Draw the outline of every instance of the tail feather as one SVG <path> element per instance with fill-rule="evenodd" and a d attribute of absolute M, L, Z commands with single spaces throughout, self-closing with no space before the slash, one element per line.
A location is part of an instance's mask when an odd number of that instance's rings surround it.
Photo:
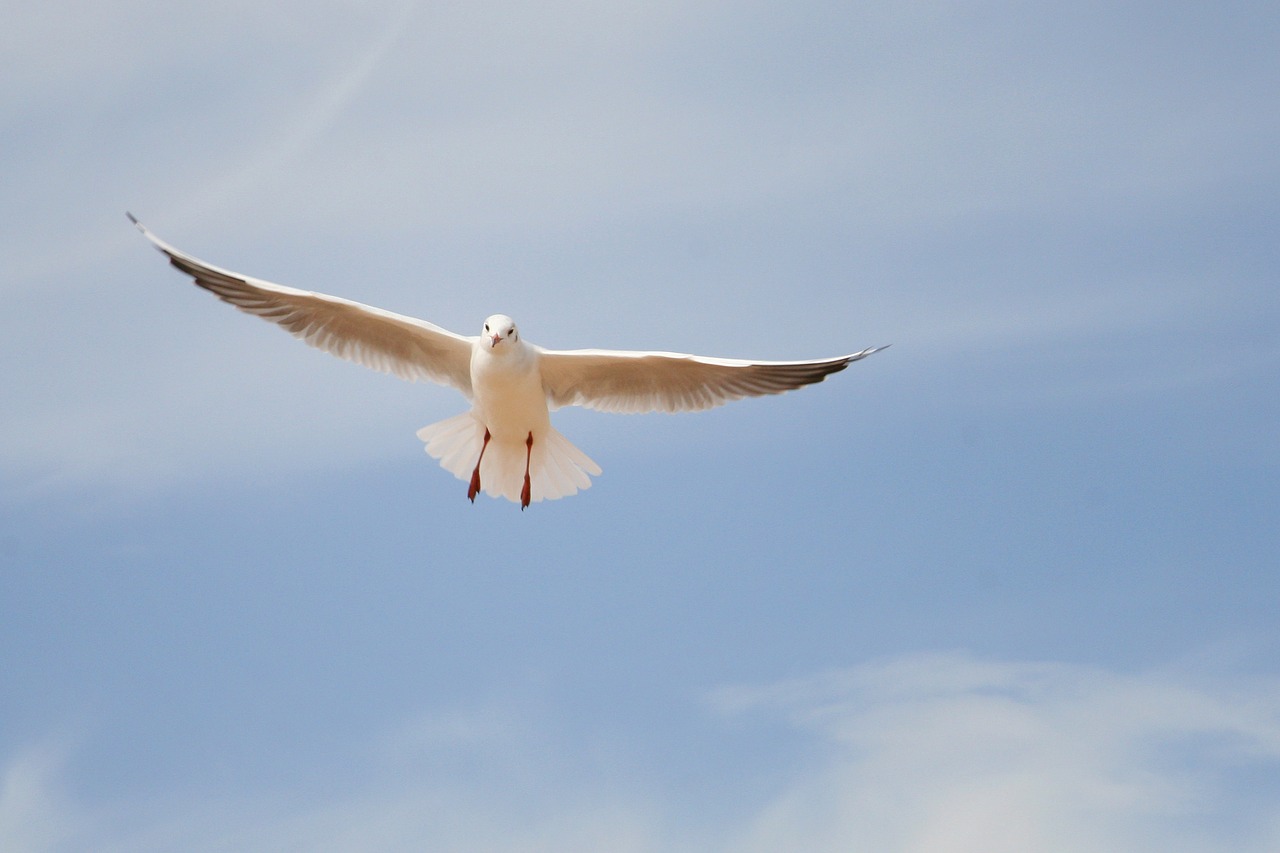
<path fill-rule="evenodd" d="M 545 445 L 543 452 L 536 461 L 538 465 L 533 481 L 535 493 L 541 487 L 544 493 L 566 495 L 575 493 L 590 486 L 590 478 L 570 458 L 563 450 L 562 444 L 572 447 L 559 433 L 553 433 L 543 440 Z"/>
<path fill-rule="evenodd" d="M 536 491 L 540 493 L 563 493 L 572 483 L 566 476 L 551 454 L 538 454 L 542 458 L 530 460 L 531 483 Z"/>
<path fill-rule="evenodd" d="M 536 440 L 528 457 L 531 483 L 531 500 L 535 502 L 570 496 L 592 485 L 590 477 L 601 474 L 600 467 L 554 428 L 549 428 L 541 440 Z M 484 444 L 485 426 L 471 411 L 422 427 L 417 433 L 429 455 L 439 460 L 441 466 L 461 480 L 469 481 Z M 482 488 L 489 495 L 519 502 L 524 478 L 527 448 L 523 442 L 502 442 L 494 438 L 485 450 L 480 472 Z"/>
<path fill-rule="evenodd" d="M 589 487 L 591 482 L 589 475 L 597 476 L 602 473 L 600 467 L 589 457 L 557 431 L 552 428 L 544 441 L 548 462 L 559 468 L 577 488 L 584 489 Z"/>
<path fill-rule="evenodd" d="M 417 436 L 424 442 L 426 452 L 440 461 L 443 467 L 460 478 L 467 479 L 483 444 L 483 427 L 469 411 L 459 415 L 424 427 L 417 432 Z"/>
<path fill-rule="evenodd" d="M 582 487 L 580 481 L 574 478 L 573 472 L 577 472 L 581 477 L 581 472 L 573 466 L 562 463 L 559 457 L 553 453 L 547 453 L 542 473 L 549 490 L 553 490 L 559 493 L 571 493 Z M 586 484 L 589 486 L 589 479 Z"/>

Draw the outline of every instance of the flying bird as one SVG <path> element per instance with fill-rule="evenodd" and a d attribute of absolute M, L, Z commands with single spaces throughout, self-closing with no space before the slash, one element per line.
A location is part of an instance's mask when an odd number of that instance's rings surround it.
<path fill-rule="evenodd" d="M 741 398 L 781 393 L 814 383 L 885 347 L 871 347 L 850 355 L 807 361 L 746 361 L 675 353 L 589 349 L 564 351 L 548 350 L 526 341 L 512 318 L 499 313 L 486 318 L 479 336 L 462 336 L 425 321 L 329 295 L 295 289 L 215 267 L 168 245 L 127 213 L 144 236 L 196 284 L 243 311 L 275 323 L 307 343 L 342 358 L 409 380 L 428 380 L 458 389 L 472 404 L 471 410 L 418 430 L 427 453 L 468 485 L 467 497 L 473 502 L 480 491 L 528 506 L 532 502 L 569 496 L 589 487 L 602 468 L 551 426 L 549 411 L 571 405 L 618 413 L 702 411 Z"/>

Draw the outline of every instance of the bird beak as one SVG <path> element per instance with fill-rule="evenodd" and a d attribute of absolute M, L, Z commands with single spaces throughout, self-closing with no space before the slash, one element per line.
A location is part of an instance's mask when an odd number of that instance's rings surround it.
<path fill-rule="evenodd" d="M 495 347 L 501 340 L 501 336 L 495 333 L 492 337 L 492 342 L 491 346 Z"/>

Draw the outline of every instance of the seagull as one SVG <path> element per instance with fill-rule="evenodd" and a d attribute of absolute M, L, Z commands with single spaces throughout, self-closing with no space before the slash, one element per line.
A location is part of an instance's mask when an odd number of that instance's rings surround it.
<path fill-rule="evenodd" d="M 467 496 L 473 503 L 480 492 L 519 503 L 522 510 L 534 502 L 569 496 L 589 487 L 602 468 L 550 425 L 550 410 L 575 405 L 615 413 L 702 411 L 737 399 L 781 393 L 815 383 L 886 347 L 872 347 L 841 357 L 802 361 L 752 361 L 663 352 L 600 350 L 548 350 L 524 340 L 514 320 L 500 313 L 487 317 L 478 336 L 459 335 L 428 322 L 337 297 L 288 287 L 215 267 L 166 244 L 128 212 L 129 221 L 180 271 L 192 277 L 194 283 L 241 310 L 275 323 L 308 344 L 344 359 L 412 381 L 426 380 L 456 388 L 473 404 L 470 410 L 422 428 L 417 433 L 429 455 L 468 485 Z"/>

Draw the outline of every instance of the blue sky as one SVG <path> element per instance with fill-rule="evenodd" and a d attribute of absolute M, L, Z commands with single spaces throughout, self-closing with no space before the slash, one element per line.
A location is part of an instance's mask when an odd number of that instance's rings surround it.
<path fill-rule="evenodd" d="M 9 12 L 0 53 L 4 169 L 0 463 L 0 848 L 7 850 L 485 850 L 1268 851 L 1280 848 L 1280 441 L 1280 204 L 1280 69 L 1274 4 L 747 3 L 549 4 L 231 3 L 209 8 L 67 2 Z M 455 391 L 400 382 L 320 354 L 190 286 L 128 225 L 126 208 L 173 244 L 223 267 L 408 313 L 468 334 L 500 310 L 543 346 L 662 349 L 740 358 L 815 358 L 894 344 L 814 389 L 692 415 L 631 417 L 563 410 L 556 426 L 605 468 L 589 492 L 530 508 L 465 499 L 465 487 L 425 457 L 413 431 L 464 408 Z"/>

